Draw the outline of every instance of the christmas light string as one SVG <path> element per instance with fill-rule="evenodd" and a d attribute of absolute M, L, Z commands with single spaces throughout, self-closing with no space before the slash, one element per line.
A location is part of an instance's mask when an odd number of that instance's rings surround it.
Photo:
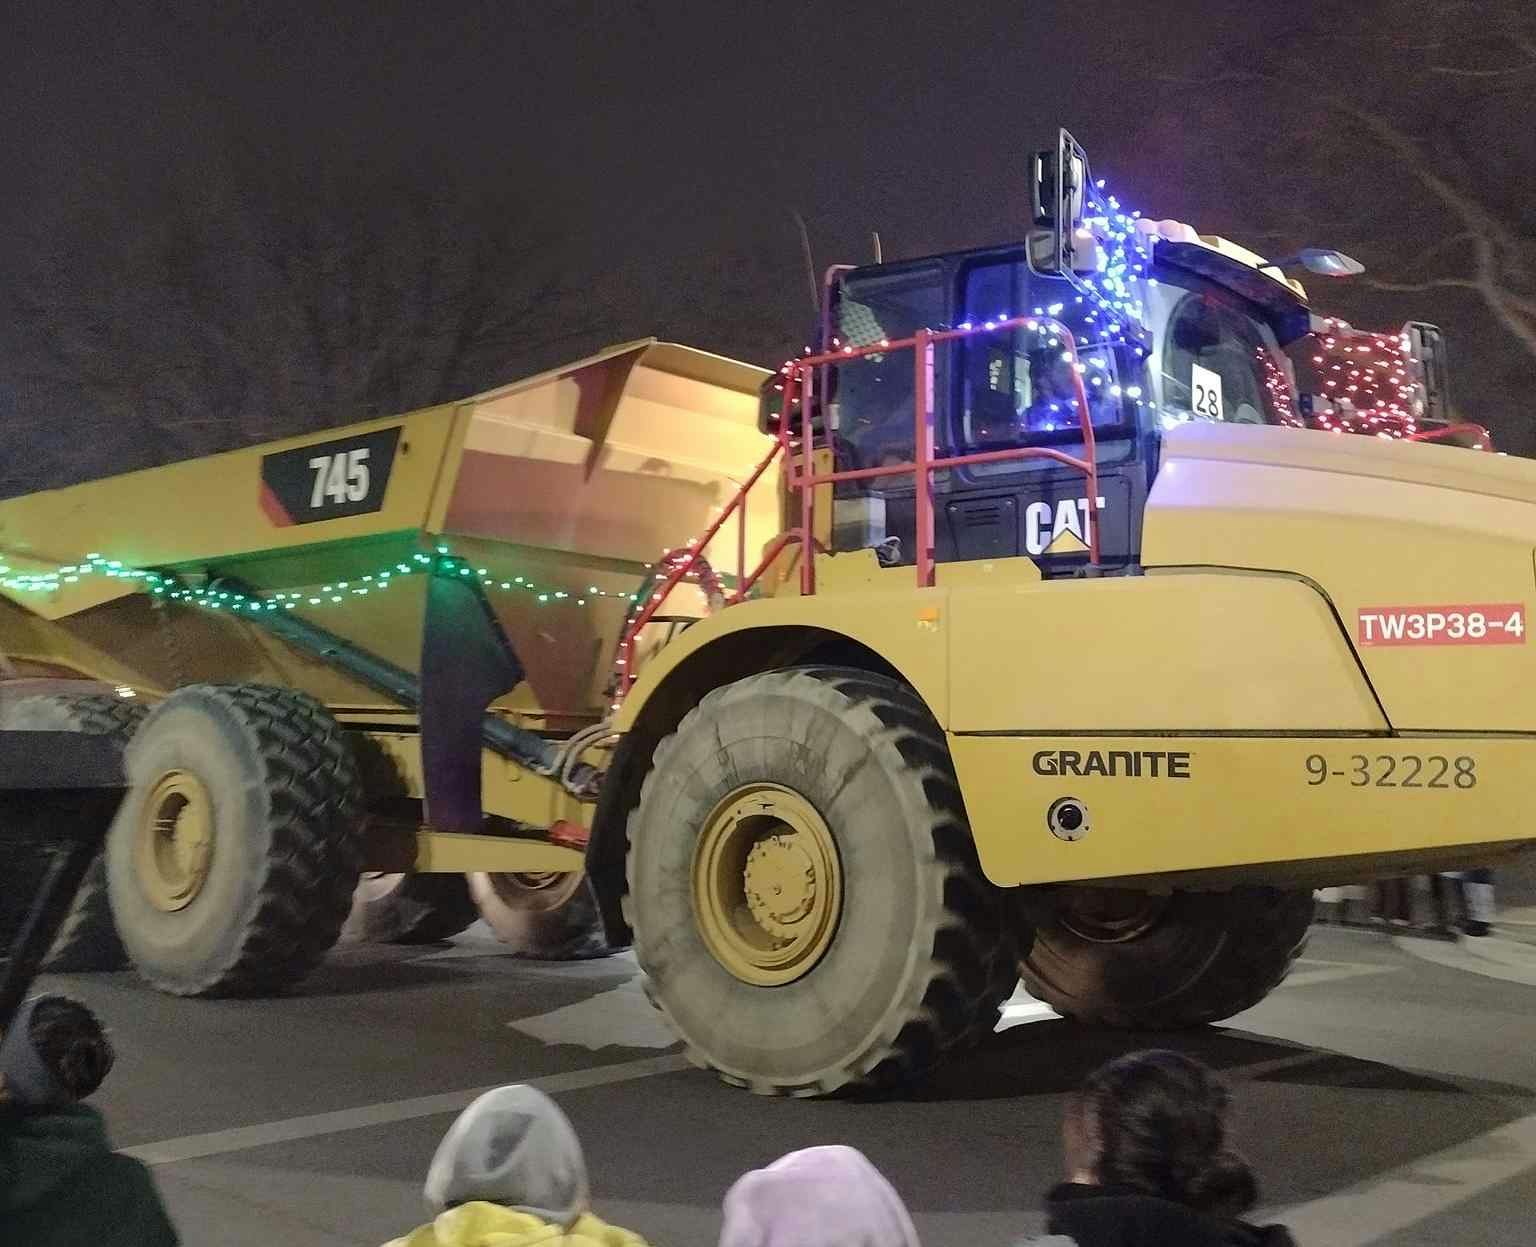
<path fill-rule="evenodd" d="M 1321 332 L 1311 336 L 1311 352 L 1305 361 L 1313 378 L 1307 392 L 1310 425 L 1323 431 L 1372 435 L 1386 439 L 1402 439 L 1419 433 L 1419 386 L 1413 374 L 1412 348 L 1405 334 L 1361 332 L 1340 319 L 1328 318 Z"/>
<path fill-rule="evenodd" d="M 485 590 L 530 594 L 541 605 L 567 601 L 585 607 L 590 599 L 638 600 L 640 593 L 604 590 L 592 584 L 583 592 L 552 589 L 521 575 L 507 576 L 494 573 L 487 567 L 475 567 L 445 545 L 437 545 L 435 554 L 419 553 L 375 571 L 300 591 L 279 591 L 257 597 L 217 586 L 217 581 L 201 586 L 188 585 L 172 575 L 134 567 L 92 552 L 77 564 L 62 565 L 48 572 L 17 572 L 0 562 L 0 587 L 24 593 L 49 593 L 92 576 L 140 582 L 152 596 L 209 609 L 249 614 L 306 607 L 328 607 L 377 594 L 408 577 L 428 572 L 474 578 Z"/>

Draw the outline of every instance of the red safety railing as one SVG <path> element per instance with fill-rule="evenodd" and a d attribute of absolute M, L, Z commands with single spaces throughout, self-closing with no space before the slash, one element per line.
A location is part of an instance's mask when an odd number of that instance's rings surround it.
<path fill-rule="evenodd" d="M 935 584 L 933 473 L 969 465 L 1046 458 L 1081 471 L 1087 479 L 1087 542 L 1091 564 L 1099 563 L 1098 478 L 1094 430 L 1074 335 L 1060 322 L 1045 316 L 1020 316 L 940 331 L 923 329 L 907 339 L 882 340 L 866 347 L 846 347 L 792 361 L 784 375 L 784 399 L 774 445 L 702 535 L 663 561 L 668 567 L 626 629 L 618 657 L 621 697 L 634 681 L 634 653 L 638 637 L 676 587 L 693 576 L 704 551 L 734 514 L 737 518 L 737 573 L 734 591 L 724 600 L 727 606 L 741 602 L 784 549 L 796 543 L 813 549 L 800 557 L 800 590 L 807 596 L 815 593 L 815 493 L 819 486 L 904 475 L 916 478 L 916 580 L 921 588 Z M 1017 329 L 1050 331 L 1058 340 L 1071 372 L 1084 452 L 1081 458 L 1049 447 L 1027 446 L 939 457 L 934 453 L 933 350 L 935 343 Z M 914 460 L 868 468 L 815 472 L 813 463 L 815 379 L 829 367 L 855 359 L 907 350 L 914 351 Z M 746 498 L 780 454 L 788 465 L 790 490 L 799 493 L 799 524 L 771 541 L 757 565 L 749 573 L 746 568 Z M 800 397 L 798 455 L 794 454 L 793 405 L 797 389 Z"/>
<path fill-rule="evenodd" d="M 1492 450 L 1492 434 L 1485 426 L 1471 422 L 1461 422 L 1418 431 L 1406 436 L 1403 440 L 1421 442 L 1451 441 L 1471 449 Z"/>

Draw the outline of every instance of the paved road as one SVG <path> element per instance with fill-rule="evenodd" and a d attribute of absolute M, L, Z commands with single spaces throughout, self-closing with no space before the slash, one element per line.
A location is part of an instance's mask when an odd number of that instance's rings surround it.
<path fill-rule="evenodd" d="M 434 949 L 356 947 L 340 950 L 302 993 L 276 1001 L 181 1001 L 155 995 L 126 974 L 53 980 L 93 1003 L 115 1027 L 122 1060 L 100 1097 L 119 1143 L 150 1162 L 190 1247 L 332 1247 L 377 1244 L 421 1220 L 419 1185 L 432 1150 L 455 1112 L 480 1089 L 511 1080 L 540 1079 L 573 1117 L 589 1156 L 598 1211 L 666 1246 L 713 1247 L 721 1193 L 740 1171 L 812 1142 L 844 1141 L 863 1149 L 903 1191 L 928 1247 L 1010 1241 L 1039 1227 L 1035 1201 L 1056 1176 L 1062 1094 L 1101 1059 L 1152 1042 L 1152 1037 L 1085 1033 L 1021 1000 L 1008 1029 L 922 1090 L 882 1103 L 762 1101 L 685 1068 L 655 1024 L 625 957 L 562 967 L 521 962 L 472 937 Z M 1241 1143 L 1263 1179 L 1267 1204 L 1297 1227 L 1303 1244 L 1473 1247 L 1528 1242 L 1536 1176 L 1536 948 L 1502 942 L 1488 957 L 1413 941 L 1321 928 L 1289 985 L 1227 1026 L 1177 1038 L 1174 1044 L 1225 1070 L 1235 1087 Z M 1482 961 L 1508 970 L 1498 978 L 1477 972 Z"/>

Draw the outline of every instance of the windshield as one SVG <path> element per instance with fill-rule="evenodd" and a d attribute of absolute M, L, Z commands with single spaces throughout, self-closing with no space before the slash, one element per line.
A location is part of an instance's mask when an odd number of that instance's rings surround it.
<path fill-rule="evenodd" d="M 1229 292 L 1208 283 L 1191 283 L 1186 289 L 1166 284 L 1151 289 L 1147 309 L 1160 330 L 1156 349 L 1160 389 L 1160 419 L 1164 428 L 1191 421 L 1249 424 L 1298 424 L 1288 366 L 1271 331 L 1245 311 L 1240 300 Z"/>
<path fill-rule="evenodd" d="M 1073 359 L 1054 321 L 1069 327 L 1077 343 L 1077 361 L 1091 418 L 1098 430 L 1132 427 L 1142 396 L 1142 364 L 1125 347 L 1097 342 L 1100 312 L 1082 301 L 1070 283 L 1033 274 L 1021 258 L 1003 258 L 969 265 L 961 271 L 956 291 L 953 273 L 938 262 L 852 273 L 842 287 L 836 311 L 834 346 L 866 347 L 909 337 L 920 329 L 994 321 L 1039 312 L 1040 326 L 986 331 L 951 341 L 934 352 L 935 448 L 939 453 L 963 453 L 1041 443 L 1065 445 L 1080 437 Z M 839 467 L 859 469 L 909 462 L 914 458 L 914 356 L 909 348 L 851 358 L 837 366 L 832 438 Z M 983 475 L 1035 469 L 1037 463 L 977 465 Z M 910 489 L 910 479 L 895 478 L 874 488 Z"/>
<path fill-rule="evenodd" d="M 1104 428 L 1130 424 L 1141 392 L 1135 376 L 1122 374 L 1124 353 L 1111 344 L 1097 342 L 1099 313 L 1080 299 L 1067 282 L 1033 275 L 1022 262 L 985 264 L 969 270 L 965 283 L 965 318 L 972 324 L 1038 311 L 1050 318 L 1034 331 L 1023 325 L 1010 330 L 985 332 L 961 341 L 959 440 L 968 450 L 1052 439 L 1047 435 L 1079 428 L 1074 362 L 1051 320 L 1066 326 L 1077 341 L 1077 361 L 1093 425 Z"/>

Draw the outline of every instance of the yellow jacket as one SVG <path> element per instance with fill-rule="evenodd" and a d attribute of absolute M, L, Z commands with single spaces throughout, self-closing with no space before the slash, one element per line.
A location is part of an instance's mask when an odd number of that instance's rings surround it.
<path fill-rule="evenodd" d="M 472 1201 L 448 1210 L 406 1236 L 391 1241 L 384 1247 L 533 1247 L 538 1244 L 553 1247 L 648 1247 L 644 1239 L 629 1231 L 606 1223 L 590 1213 L 583 1213 L 567 1231 L 532 1214 L 483 1201 Z"/>

